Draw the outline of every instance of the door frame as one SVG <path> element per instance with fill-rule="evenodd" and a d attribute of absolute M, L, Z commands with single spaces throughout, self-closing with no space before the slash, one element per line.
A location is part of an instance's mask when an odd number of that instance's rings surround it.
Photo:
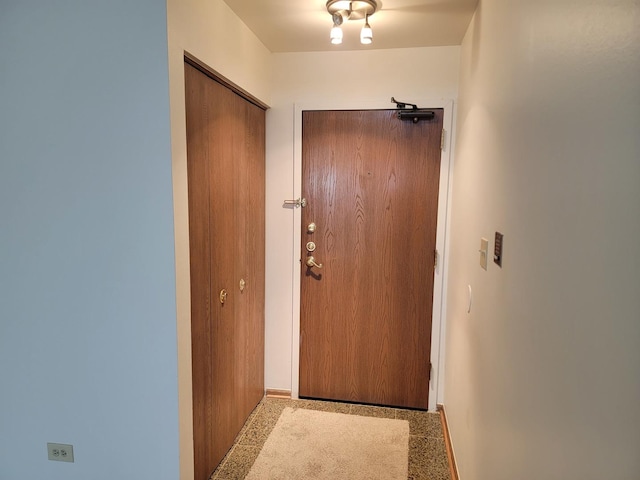
<path fill-rule="evenodd" d="M 435 269 L 432 320 L 431 357 L 432 370 L 429 388 L 429 411 L 435 411 L 438 404 L 444 404 L 444 361 L 446 298 L 446 289 L 448 273 L 448 252 L 447 245 L 449 230 L 449 207 L 451 199 L 451 190 L 452 177 L 451 173 L 454 101 L 446 99 L 418 99 L 417 104 L 425 108 L 440 108 L 444 110 L 443 126 L 445 133 L 441 158 L 438 203 L 436 246 L 438 253 L 438 261 Z M 300 197 L 302 182 L 302 112 L 306 110 L 361 110 L 394 109 L 389 100 L 335 101 L 319 100 L 294 104 L 294 160 L 293 191 Z M 291 397 L 295 399 L 299 398 L 300 310 L 301 262 L 301 212 L 299 208 L 294 210 L 293 260 L 293 296 L 292 309 L 293 317 L 291 353 Z"/>

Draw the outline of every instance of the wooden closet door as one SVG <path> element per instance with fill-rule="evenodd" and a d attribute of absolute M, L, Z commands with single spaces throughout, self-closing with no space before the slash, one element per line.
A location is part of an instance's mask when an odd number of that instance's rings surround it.
<path fill-rule="evenodd" d="M 185 64 L 191 279 L 194 455 L 195 480 L 207 479 L 229 449 L 242 426 L 263 395 L 264 334 L 264 112 L 190 64 Z M 241 290 L 240 280 L 246 284 Z M 224 304 L 220 295 L 224 290 Z"/>
<path fill-rule="evenodd" d="M 239 283 L 234 286 L 237 293 L 236 311 L 237 347 L 236 365 L 239 391 L 238 396 L 239 411 L 243 412 L 239 420 L 242 425 L 246 419 L 246 415 L 253 410 L 264 394 L 264 323 L 265 259 L 265 179 L 265 111 L 238 96 L 238 112 L 242 112 L 243 119 L 246 129 L 242 144 L 235 161 L 235 184 L 237 189 L 235 209 L 237 224 L 237 243 L 244 246 L 237 251 L 236 266 L 236 277 Z M 242 280 L 245 287 L 239 287 Z"/>

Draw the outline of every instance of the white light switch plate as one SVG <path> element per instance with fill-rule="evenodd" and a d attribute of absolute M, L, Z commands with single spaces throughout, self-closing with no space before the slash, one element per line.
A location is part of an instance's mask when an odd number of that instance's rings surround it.
<path fill-rule="evenodd" d="M 485 238 L 481 238 L 480 247 L 479 254 L 480 252 L 480 266 L 485 270 L 487 270 L 488 244 L 488 240 Z"/>

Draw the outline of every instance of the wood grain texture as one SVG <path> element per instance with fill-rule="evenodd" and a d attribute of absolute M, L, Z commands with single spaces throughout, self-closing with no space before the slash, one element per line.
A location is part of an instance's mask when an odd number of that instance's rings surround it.
<path fill-rule="evenodd" d="M 414 123 L 400 121 L 392 111 L 303 111 L 303 193 L 308 205 L 302 212 L 302 240 L 300 396 L 427 409 L 434 271 L 434 263 L 442 122 L 442 111 L 437 109 L 434 121 Z M 325 267 L 308 269 L 304 264 L 306 253 L 304 246 L 310 239 L 318 245 L 313 257 Z M 310 235 L 305 228 L 311 221 L 316 223 L 317 231 Z"/>
<path fill-rule="evenodd" d="M 235 376 L 236 336 L 235 313 L 237 298 L 233 289 L 234 277 L 234 254 L 237 231 L 237 225 L 233 214 L 235 201 L 233 185 L 235 144 L 241 134 L 234 119 L 235 111 L 235 95 L 222 86 L 201 74 L 206 85 L 206 142 L 210 164 L 208 181 L 210 200 L 210 211 L 209 233 L 211 244 L 211 296 L 214 300 L 210 321 L 212 325 L 212 339 L 213 383 L 211 395 L 214 410 L 213 425 L 207 429 L 212 443 L 211 462 L 208 473 L 222 460 L 237 434 L 238 412 L 236 408 Z M 229 292 L 226 301 L 223 305 L 219 300 L 219 292 L 224 289 Z"/>
<path fill-rule="evenodd" d="M 217 82 L 187 62 L 185 70 L 187 132 L 187 150 L 191 276 L 194 449 L 195 479 L 207 479 L 229 449 L 248 416 L 263 396 L 264 342 L 264 111 Z M 224 288 L 228 293 L 226 303 L 220 304 L 219 295 Z M 239 287 L 240 278 L 248 285 L 242 293 Z"/>
<path fill-rule="evenodd" d="M 208 182 L 210 165 L 206 127 L 206 111 L 202 111 L 206 95 L 206 89 L 200 78 L 201 74 L 191 67 L 185 67 L 187 125 L 189 228 L 190 256 L 192 363 L 194 444 L 195 472 L 196 478 L 203 478 L 213 450 L 212 440 L 208 427 L 214 422 L 213 401 L 213 336 L 211 319 L 212 297 L 211 277 L 210 204 L 209 186 Z"/>
<path fill-rule="evenodd" d="M 194 67 L 202 72 L 206 73 L 210 77 L 214 79 L 218 83 L 226 87 L 233 92 L 237 94 L 242 98 L 263 110 L 267 110 L 269 106 L 253 95 L 215 70 L 205 63 L 188 52 L 184 51 L 184 57 L 185 63 Z"/>
<path fill-rule="evenodd" d="M 265 397 L 270 398 L 291 399 L 291 391 L 289 390 L 273 389 L 266 389 L 265 396 Z"/>
<path fill-rule="evenodd" d="M 444 437 L 451 480 L 459 480 L 458 470 L 454 452 L 449 428 L 445 408 L 443 404 L 438 404 L 437 409 L 439 413 Z"/>
<path fill-rule="evenodd" d="M 238 300 L 237 305 L 236 322 L 238 346 L 236 361 L 236 374 L 239 391 L 238 400 L 242 414 L 238 420 L 241 428 L 246 419 L 245 412 L 251 412 L 264 395 L 264 345 L 265 235 L 264 231 L 265 225 L 265 112 L 258 107 L 240 99 L 240 103 L 236 108 L 242 115 L 242 122 L 245 126 L 244 134 L 236 150 L 235 164 L 235 215 L 238 228 L 236 242 L 242 246 L 237 252 L 234 290 Z M 245 280 L 246 286 L 241 293 L 239 286 L 240 279 Z"/>

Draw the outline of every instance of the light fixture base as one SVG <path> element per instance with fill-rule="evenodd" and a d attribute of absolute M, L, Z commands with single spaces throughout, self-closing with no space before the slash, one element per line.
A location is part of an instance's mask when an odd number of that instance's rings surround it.
<path fill-rule="evenodd" d="M 376 0 L 355 0 L 351 1 L 345 0 L 328 0 L 326 4 L 327 10 L 332 16 L 337 13 L 344 14 L 348 20 L 356 20 L 363 19 L 367 16 L 371 16 L 380 9 L 380 2 Z"/>

